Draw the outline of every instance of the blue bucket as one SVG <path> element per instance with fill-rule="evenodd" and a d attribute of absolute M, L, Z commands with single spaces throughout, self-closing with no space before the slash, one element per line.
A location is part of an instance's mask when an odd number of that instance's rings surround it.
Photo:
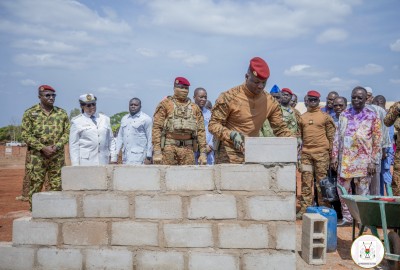
<path fill-rule="evenodd" d="M 307 213 L 316 213 L 321 215 L 327 218 L 328 219 L 327 230 L 327 252 L 332 252 L 336 251 L 337 247 L 337 214 L 335 210 L 324 206 L 320 206 L 322 207 L 307 207 L 306 212 Z"/>

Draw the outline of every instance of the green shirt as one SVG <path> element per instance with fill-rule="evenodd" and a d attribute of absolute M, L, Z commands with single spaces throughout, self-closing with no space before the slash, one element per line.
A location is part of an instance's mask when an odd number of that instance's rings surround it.
<path fill-rule="evenodd" d="M 39 103 L 26 110 L 23 116 L 22 123 L 22 138 L 29 148 L 30 149 L 40 151 L 43 147 L 55 145 L 59 149 L 63 150 L 64 145 L 68 142 L 70 126 L 69 120 L 66 111 L 55 106 L 53 108 L 48 115 L 44 112 Z"/>

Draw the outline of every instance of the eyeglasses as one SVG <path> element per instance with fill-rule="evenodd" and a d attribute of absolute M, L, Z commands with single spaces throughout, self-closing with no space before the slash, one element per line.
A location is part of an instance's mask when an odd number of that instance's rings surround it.
<path fill-rule="evenodd" d="M 88 108 L 92 107 L 95 107 L 96 105 L 96 103 L 91 103 L 87 104 L 83 104 L 81 105 Z"/>
<path fill-rule="evenodd" d="M 316 102 L 320 99 L 316 98 L 308 98 L 308 101 L 311 102 Z"/>
<path fill-rule="evenodd" d="M 42 96 L 48 99 L 48 98 L 52 97 L 55 98 L 56 96 L 56 94 L 43 94 L 45 95 L 40 95 Z"/>

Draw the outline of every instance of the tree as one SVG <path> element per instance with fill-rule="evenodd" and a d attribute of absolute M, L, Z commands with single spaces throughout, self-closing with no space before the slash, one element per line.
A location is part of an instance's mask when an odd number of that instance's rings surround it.
<path fill-rule="evenodd" d="M 22 140 L 21 135 L 21 126 L 17 125 L 7 125 L 9 126 L 1 127 L 0 130 L 0 141 L 20 141 Z"/>
<path fill-rule="evenodd" d="M 117 113 L 110 117 L 111 126 L 114 134 L 117 134 L 120 126 L 121 118 L 130 112 L 125 111 L 123 112 Z"/>
<path fill-rule="evenodd" d="M 74 109 L 70 111 L 69 119 L 71 120 L 72 118 L 80 114 L 81 112 L 81 110 L 77 108 L 74 108 Z"/>

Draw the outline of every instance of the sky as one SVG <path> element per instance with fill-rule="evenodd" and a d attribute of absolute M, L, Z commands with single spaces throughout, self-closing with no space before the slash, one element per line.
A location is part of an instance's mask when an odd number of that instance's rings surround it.
<path fill-rule="evenodd" d="M 236 0 L 71 0 L 0 0 L 0 127 L 12 124 L 20 124 L 24 111 L 39 102 L 37 91 L 38 85 L 47 84 L 56 89 L 57 96 L 55 105 L 69 111 L 79 107 L 78 96 L 91 92 L 98 97 L 97 110 L 109 116 L 128 109 L 128 101 L 135 96 L 142 100 L 142 110 L 152 116 L 157 105 L 165 96 L 172 95 L 174 79 L 179 76 L 187 77 L 191 84 L 189 97 L 196 87 L 204 87 L 208 93 L 208 98 L 213 103 L 220 93 L 243 83 L 250 59 L 256 56 L 263 58 L 269 65 L 271 73 L 265 89 L 268 93 L 275 83 L 281 88 L 288 87 L 301 98 L 310 90 L 320 91 L 324 102 L 329 91 L 335 90 L 349 99 L 352 88 L 359 85 L 372 87 L 374 95 L 382 94 L 390 101 L 400 101 L 400 0 L 394 0 Z"/>

